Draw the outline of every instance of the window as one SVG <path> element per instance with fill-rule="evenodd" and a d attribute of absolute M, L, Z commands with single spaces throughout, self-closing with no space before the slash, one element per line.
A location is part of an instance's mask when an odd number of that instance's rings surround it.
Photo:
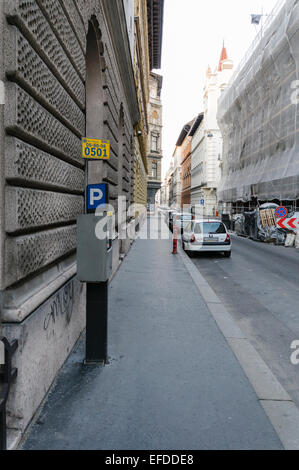
<path fill-rule="evenodd" d="M 152 166 L 152 178 L 157 179 L 157 163 L 154 163 L 153 161 Z"/>
<path fill-rule="evenodd" d="M 201 234 L 202 232 L 201 228 L 201 224 L 195 224 L 194 231 L 195 234 Z"/>
<path fill-rule="evenodd" d="M 152 134 L 152 151 L 153 151 L 157 152 L 158 150 L 158 135 L 154 134 Z"/>
<path fill-rule="evenodd" d="M 223 223 L 213 222 L 209 223 L 205 222 L 203 224 L 203 229 L 204 234 L 225 234 L 226 232 L 225 225 L 224 227 Z"/>

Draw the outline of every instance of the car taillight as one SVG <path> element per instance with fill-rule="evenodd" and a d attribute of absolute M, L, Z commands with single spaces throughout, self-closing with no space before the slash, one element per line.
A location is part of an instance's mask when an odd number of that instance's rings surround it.
<path fill-rule="evenodd" d="M 196 235 L 192 235 L 190 239 L 190 242 L 193 243 L 196 241 L 195 236 Z"/>
<path fill-rule="evenodd" d="M 231 241 L 230 236 L 227 232 L 226 240 L 224 241 L 229 242 Z"/>

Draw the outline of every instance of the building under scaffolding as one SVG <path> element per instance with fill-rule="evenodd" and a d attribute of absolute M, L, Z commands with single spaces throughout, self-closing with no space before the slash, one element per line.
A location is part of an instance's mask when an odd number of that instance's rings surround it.
<path fill-rule="evenodd" d="M 223 151 L 222 177 L 218 191 L 218 200 L 236 205 L 252 206 L 265 201 L 273 201 L 298 206 L 299 192 L 299 4 L 298 0 L 288 0 L 279 2 L 267 22 L 232 78 L 231 83 L 219 99 L 218 120 L 222 133 L 224 146 Z"/>

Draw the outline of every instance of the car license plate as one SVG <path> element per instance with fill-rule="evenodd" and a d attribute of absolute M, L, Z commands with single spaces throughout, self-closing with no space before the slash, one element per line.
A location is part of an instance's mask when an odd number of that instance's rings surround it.
<path fill-rule="evenodd" d="M 218 242 L 218 238 L 212 237 L 204 237 L 204 242 L 214 243 Z"/>

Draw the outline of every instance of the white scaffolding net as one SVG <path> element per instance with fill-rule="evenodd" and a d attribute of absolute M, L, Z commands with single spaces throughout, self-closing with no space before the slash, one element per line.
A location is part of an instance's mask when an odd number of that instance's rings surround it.
<path fill-rule="evenodd" d="M 222 177 L 218 190 L 218 199 L 223 202 L 248 201 L 255 197 L 260 201 L 281 200 L 294 200 L 299 198 L 299 0 L 287 0 L 279 2 L 264 29 L 234 75 L 231 83 L 220 98 L 218 105 L 218 120 L 224 141 Z"/>

